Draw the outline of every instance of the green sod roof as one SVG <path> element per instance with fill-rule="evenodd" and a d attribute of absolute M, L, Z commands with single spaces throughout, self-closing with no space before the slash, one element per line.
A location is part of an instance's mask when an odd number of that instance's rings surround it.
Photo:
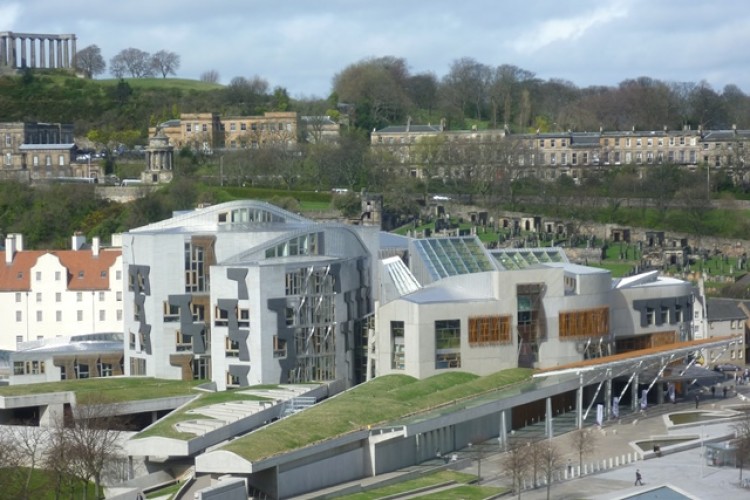
<path fill-rule="evenodd" d="M 498 390 L 514 384 L 529 380 L 533 371 L 529 369 L 514 368 L 483 377 L 461 372 L 445 373 L 421 380 L 406 375 L 390 375 L 378 377 L 303 411 L 233 441 L 222 448 L 251 461 L 256 461 L 376 425 L 380 425 L 421 412 L 425 412 L 460 400 Z"/>

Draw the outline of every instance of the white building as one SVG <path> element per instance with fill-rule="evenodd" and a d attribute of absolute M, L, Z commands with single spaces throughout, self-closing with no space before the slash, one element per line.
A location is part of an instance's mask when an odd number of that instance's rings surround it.
<path fill-rule="evenodd" d="M 655 271 L 631 277 L 613 280 L 609 271 L 569 263 L 563 251 L 557 248 L 506 249 L 488 252 L 476 237 L 407 240 L 407 265 L 399 256 L 382 260 L 382 282 L 370 359 L 370 377 L 396 372 L 423 378 L 452 369 L 485 375 L 511 367 L 549 368 L 590 358 L 673 343 L 692 339 L 690 326 L 694 300 L 690 283 L 660 276 Z"/>
<path fill-rule="evenodd" d="M 24 250 L 22 234 L 12 234 L 5 238 L 5 262 L 0 267 L 0 315 L 4 324 L 3 332 L 0 336 L 0 349 L 16 350 L 18 343 L 84 334 L 108 332 L 123 332 L 122 310 L 122 269 L 121 250 L 117 248 L 102 248 L 97 237 L 88 245 L 84 236 L 76 235 L 72 237 L 71 250 Z"/>
<path fill-rule="evenodd" d="M 128 278 L 125 305 L 125 373 L 172 379 L 206 379 L 214 381 L 219 389 L 257 384 L 344 380 L 350 385 L 361 380 L 365 359 L 362 347 L 365 318 L 372 313 L 371 285 L 374 281 L 377 229 L 360 226 L 316 223 L 267 203 L 247 200 L 231 202 L 179 214 L 167 220 L 137 228 L 123 235 L 123 262 Z"/>

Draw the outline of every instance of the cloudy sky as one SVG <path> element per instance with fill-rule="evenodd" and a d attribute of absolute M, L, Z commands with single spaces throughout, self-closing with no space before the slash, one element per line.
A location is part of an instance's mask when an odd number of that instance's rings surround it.
<path fill-rule="evenodd" d="M 489 66 L 511 64 L 535 73 L 540 79 L 565 78 L 580 87 L 592 85 L 615 85 L 625 79 L 646 76 L 665 81 L 694 82 L 705 80 L 718 91 L 731 82 L 750 95 L 750 9 L 746 0 L 529 0 L 514 2 L 498 0 L 375 0 L 75 0 L 2 0 L 0 7 L 0 31 L 78 35 L 77 49 L 96 44 L 107 62 L 122 49 L 133 47 L 152 53 L 165 48 L 182 56 L 178 77 L 195 78 L 208 69 L 218 71 L 224 84 L 236 76 L 261 76 L 273 86 L 284 86 L 293 97 L 328 96 L 333 76 L 348 65 L 369 57 L 394 56 L 406 59 L 412 73 L 431 72 L 441 79 L 455 60 L 467 56 Z"/>

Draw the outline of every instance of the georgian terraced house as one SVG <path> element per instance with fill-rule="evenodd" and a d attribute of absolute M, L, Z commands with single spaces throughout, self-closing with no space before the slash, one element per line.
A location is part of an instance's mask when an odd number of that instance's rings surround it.
<path fill-rule="evenodd" d="M 692 130 L 688 128 L 680 130 L 670 130 L 575 132 L 550 132 L 531 134 L 509 134 L 502 130 L 448 131 L 441 125 L 416 125 L 409 123 L 405 126 L 390 126 L 371 133 L 371 147 L 389 150 L 394 156 L 395 169 L 402 174 L 420 178 L 426 176 L 460 176 L 466 171 L 459 167 L 468 163 L 474 168 L 492 166 L 505 170 L 510 178 L 533 177 L 550 180 L 566 174 L 578 182 L 590 171 L 602 171 L 612 166 L 633 165 L 642 176 L 648 168 L 662 164 L 673 164 L 693 170 L 701 166 L 711 169 L 722 169 L 730 174 L 736 182 L 750 180 L 745 164 L 750 162 L 750 130 Z"/>

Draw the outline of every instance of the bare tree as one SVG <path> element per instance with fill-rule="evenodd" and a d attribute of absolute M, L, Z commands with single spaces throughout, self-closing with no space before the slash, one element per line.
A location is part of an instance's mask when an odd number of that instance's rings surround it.
<path fill-rule="evenodd" d="M 100 48 L 96 45 L 89 45 L 76 53 L 76 68 L 84 74 L 88 78 L 92 78 L 97 75 L 104 73 L 106 68 L 106 64 L 101 54 Z"/>
<path fill-rule="evenodd" d="M 529 442 L 519 441 L 508 444 L 508 450 L 502 459 L 502 465 L 504 469 L 510 473 L 511 477 L 513 490 L 517 493 L 517 496 L 520 500 L 522 491 L 523 481 L 530 468 L 530 461 L 529 456 L 531 447 Z"/>
<path fill-rule="evenodd" d="M 742 476 L 744 467 L 750 460 L 750 410 L 743 410 L 743 418 L 733 425 L 736 437 L 734 444 L 736 449 L 737 465 L 739 469 L 739 482 L 742 483 Z"/>
<path fill-rule="evenodd" d="M 9 498 L 22 497 L 22 492 L 19 486 L 24 483 L 23 472 L 24 458 L 23 453 L 18 443 L 14 431 L 14 427 L 0 427 L 0 471 L 0 491 Z"/>
<path fill-rule="evenodd" d="M 200 81 L 206 83 L 215 83 L 213 84 L 219 83 L 220 79 L 219 71 L 211 69 L 203 72 L 200 76 Z"/>
<path fill-rule="evenodd" d="M 550 440 L 546 440 L 535 441 L 531 446 L 531 460 L 534 471 L 534 483 L 537 487 L 537 479 L 539 474 L 543 478 L 546 484 L 547 500 L 550 499 L 552 481 L 554 472 L 560 469 L 563 463 L 563 458 L 559 449 Z"/>
<path fill-rule="evenodd" d="M 135 48 L 127 48 L 120 52 L 110 60 L 110 72 L 116 77 L 121 78 L 128 74 L 134 78 L 139 78 L 153 76 L 153 67 L 152 67 L 149 53 Z"/>
<path fill-rule="evenodd" d="M 26 472 L 23 487 L 23 498 L 30 498 L 35 496 L 40 492 L 36 491 L 32 491 L 31 484 L 32 478 L 37 467 L 43 460 L 43 446 L 48 440 L 48 429 L 36 426 L 15 426 L 13 429 L 17 449 L 24 457 L 24 465 Z"/>
<path fill-rule="evenodd" d="M 579 459 L 579 467 L 583 467 L 583 458 L 594 451 L 596 444 L 596 435 L 592 429 L 582 428 L 571 433 L 572 445 L 574 450 L 578 453 Z"/>
<path fill-rule="evenodd" d="M 72 463 L 81 479 L 94 481 L 96 498 L 99 498 L 103 471 L 107 465 L 119 456 L 120 448 L 119 441 L 120 431 L 115 430 L 115 422 L 109 402 L 103 396 L 99 396 L 76 406 L 74 412 L 74 417 L 70 423 L 65 429 L 64 436 L 69 452 L 68 461 Z"/>
<path fill-rule="evenodd" d="M 164 50 L 160 50 L 153 54 L 150 59 L 150 64 L 154 73 L 161 74 L 164 79 L 168 75 L 175 75 L 180 66 L 180 56 L 176 53 Z"/>

